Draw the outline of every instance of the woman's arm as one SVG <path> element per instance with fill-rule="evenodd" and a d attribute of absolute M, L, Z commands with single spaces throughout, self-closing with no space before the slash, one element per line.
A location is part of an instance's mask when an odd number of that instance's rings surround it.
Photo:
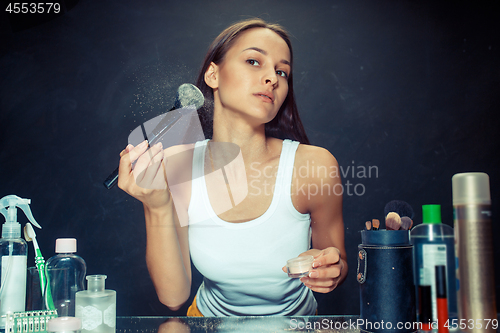
<path fill-rule="evenodd" d="M 180 227 L 175 211 L 174 206 L 171 199 L 168 208 L 160 210 L 156 209 L 151 210 L 144 204 L 146 224 L 147 245 L 146 246 L 146 260 L 148 269 L 159 299 L 162 303 L 174 311 L 178 310 L 187 300 L 190 294 L 191 280 L 191 271 L 188 244 L 187 227 Z"/>
<path fill-rule="evenodd" d="M 296 166 L 307 166 L 308 170 L 306 177 L 302 177 L 304 172 L 298 174 L 298 184 L 303 185 L 307 193 L 302 193 L 297 203 L 300 210 L 307 211 L 311 214 L 312 240 L 312 249 L 305 253 L 315 257 L 313 264 L 314 269 L 309 276 L 301 279 L 303 283 L 314 291 L 325 293 L 330 292 L 343 282 L 347 275 L 348 269 L 344 240 L 344 227 L 342 211 L 342 197 L 343 191 L 338 164 L 335 158 L 325 149 L 312 146 L 300 145 L 297 154 Z"/>
<path fill-rule="evenodd" d="M 191 282 L 191 272 L 188 243 L 187 227 L 181 227 L 179 223 L 172 198 L 166 180 L 164 152 L 160 144 L 152 147 L 148 152 L 146 143 L 134 147 L 130 145 L 121 153 L 119 172 L 118 186 L 135 198 L 143 202 L 145 215 L 147 241 L 146 250 L 146 260 L 149 272 L 160 301 L 173 310 L 178 310 L 189 298 Z M 137 161 L 133 169 L 132 161 Z"/>

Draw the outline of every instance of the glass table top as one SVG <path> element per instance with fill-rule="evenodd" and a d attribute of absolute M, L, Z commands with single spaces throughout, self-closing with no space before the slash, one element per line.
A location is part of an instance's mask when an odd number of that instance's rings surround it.
<path fill-rule="evenodd" d="M 336 332 L 340 333 L 359 332 L 358 325 L 359 316 L 340 315 L 342 316 L 293 316 L 289 317 L 279 316 L 251 317 L 117 317 L 116 328 L 116 333 L 168 333 L 173 332 L 190 333 L 213 332 L 221 333 L 224 332 L 257 332 L 261 333 L 274 332 Z"/>

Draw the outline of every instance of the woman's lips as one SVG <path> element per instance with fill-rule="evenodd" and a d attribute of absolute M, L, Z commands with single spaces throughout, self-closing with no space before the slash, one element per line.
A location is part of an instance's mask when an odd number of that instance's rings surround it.
<path fill-rule="evenodd" d="M 255 94 L 253 94 L 265 102 L 270 103 L 274 103 L 274 95 L 268 92 L 260 92 Z"/>

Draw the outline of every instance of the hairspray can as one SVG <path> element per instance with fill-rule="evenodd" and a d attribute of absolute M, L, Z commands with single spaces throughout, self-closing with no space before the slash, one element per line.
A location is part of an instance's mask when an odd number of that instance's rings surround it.
<path fill-rule="evenodd" d="M 495 332 L 492 322 L 497 320 L 495 293 L 494 270 L 491 218 L 491 204 L 488 174 L 482 173 L 460 173 L 452 176 L 452 186 L 454 213 L 455 251 L 458 262 L 457 270 L 458 284 L 458 293 L 459 323 L 463 325 L 459 328 L 463 331 L 474 333 L 483 332 Z"/>

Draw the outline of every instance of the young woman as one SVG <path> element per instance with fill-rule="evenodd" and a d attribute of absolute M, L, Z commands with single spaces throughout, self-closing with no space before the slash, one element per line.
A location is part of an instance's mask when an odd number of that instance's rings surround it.
<path fill-rule="evenodd" d="M 310 145 L 299 118 L 293 92 L 293 61 L 291 44 L 286 32 L 279 25 L 269 24 L 259 19 L 237 22 L 222 32 L 211 45 L 196 83 L 207 99 L 199 113 L 207 140 L 195 144 L 194 149 L 174 147 L 164 150 L 160 144 L 149 148 L 145 142 L 135 147 L 129 145 L 121 154 L 118 186 L 144 204 L 147 235 L 146 261 L 160 301 L 173 310 L 177 310 L 189 299 L 191 284 L 191 261 L 204 277 L 187 315 L 221 316 L 242 315 L 313 315 L 317 307 L 312 291 L 327 293 L 336 288 L 346 277 L 347 269 L 342 212 L 342 184 L 337 172 L 338 163 L 327 150 Z M 224 209 L 217 209 L 223 192 L 232 190 L 227 178 L 222 186 L 207 176 L 213 172 L 214 159 L 225 154 L 219 143 L 228 143 L 238 147 L 244 172 L 232 172 L 249 184 L 246 196 Z M 286 274 L 285 261 L 299 255 L 314 255 L 313 269 L 306 278 L 292 279 Z M 170 174 L 187 171 L 193 175 L 193 180 L 174 198 Z M 172 166 L 173 154 L 185 150 L 189 161 L 180 167 Z M 181 220 L 189 220 L 189 226 L 183 228 Z"/>

